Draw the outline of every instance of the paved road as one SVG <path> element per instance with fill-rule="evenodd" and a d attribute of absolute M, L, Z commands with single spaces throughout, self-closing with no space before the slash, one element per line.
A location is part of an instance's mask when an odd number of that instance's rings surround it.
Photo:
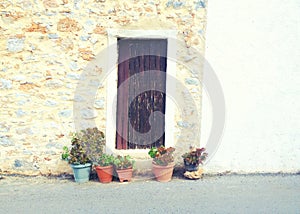
<path fill-rule="evenodd" d="M 123 183 L 113 182 L 109 184 L 102 184 L 94 180 L 84 184 L 78 184 L 69 179 L 37 177 L 35 178 L 26 178 L 7 176 L 0 180 L 0 213 L 112 213 L 300 213 L 300 175 L 227 175 L 225 176 L 206 176 L 201 180 L 194 181 L 175 178 L 171 182 L 165 183 L 160 183 L 153 180 L 143 180 L 139 179 L 129 183 Z"/>

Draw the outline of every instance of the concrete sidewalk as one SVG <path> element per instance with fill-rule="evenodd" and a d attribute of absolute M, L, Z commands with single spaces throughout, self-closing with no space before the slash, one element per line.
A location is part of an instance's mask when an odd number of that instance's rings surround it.
<path fill-rule="evenodd" d="M 279 174 L 274 175 L 242 175 L 206 176 L 200 180 L 189 180 L 174 178 L 171 182 L 165 183 L 160 183 L 154 180 L 137 179 L 129 183 L 124 183 L 114 182 L 107 184 L 101 184 L 95 180 L 82 184 L 77 184 L 71 179 L 39 177 L 23 177 L 5 176 L 0 181 L 0 213 L 118 213 L 300 213 L 300 175 Z"/>

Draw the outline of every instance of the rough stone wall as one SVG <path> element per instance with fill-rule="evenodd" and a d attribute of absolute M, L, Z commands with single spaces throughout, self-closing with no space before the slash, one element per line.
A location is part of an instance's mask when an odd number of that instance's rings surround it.
<path fill-rule="evenodd" d="M 82 71 L 91 60 L 102 50 L 107 47 L 107 29 L 111 28 L 120 29 L 174 29 L 178 31 L 177 38 L 184 41 L 185 46 L 180 48 L 179 52 L 186 53 L 183 62 L 192 62 L 195 52 L 189 53 L 190 47 L 196 48 L 202 55 L 204 48 L 204 37 L 206 22 L 206 2 L 200 0 L 192 1 L 178 1 L 174 0 L 164 1 L 139 1 L 135 0 L 125 1 L 117 0 L 113 1 L 97 0 L 20 0 L 16 1 L 8 0 L 0 0 L 1 17 L 0 24 L 0 164 L 1 172 L 31 174 L 55 174 L 69 172 L 69 168 L 65 162 L 60 160 L 61 149 L 65 145 L 70 145 L 69 132 L 74 131 L 73 112 L 73 102 L 85 102 L 84 97 L 74 94 L 76 83 L 80 80 Z M 98 96 L 92 108 L 81 110 L 81 116 L 87 120 L 97 118 L 99 128 L 105 132 L 106 95 L 105 84 L 99 88 Z M 183 65 L 178 65 L 178 78 L 192 93 L 200 108 L 201 92 L 201 75 L 196 75 L 186 69 Z M 177 132 L 182 132 L 180 139 L 174 135 L 175 140 L 185 141 L 181 148 L 186 149 L 186 145 L 190 143 L 188 139 L 192 132 L 187 130 L 192 124 L 177 116 Z M 94 74 L 103 72 L 104 67 L 99 67 Z M 89 84 L 93 84 L 91 77 Z"/>

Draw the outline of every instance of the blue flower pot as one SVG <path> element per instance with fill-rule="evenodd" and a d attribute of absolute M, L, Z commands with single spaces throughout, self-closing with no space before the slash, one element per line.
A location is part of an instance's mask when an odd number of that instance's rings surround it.
<path fill-rule="evenodd" d="M 89 181 L 90 177 L 91 167 L 92 164 L 91 163 L 87 163 L 85 164 L 81 164 L 77 165 L 71 164 L 71 166 L 73 170 L 75 181 L 75 182 L 82 183 Z"/>
<path fill-rule="evenodd" d="M 185 170 L 187 171 L 191 171 L 189 172 L 193 171 L 197 171 L 199 168 L 199 164 L 188 164 L 184 161 Z"/>

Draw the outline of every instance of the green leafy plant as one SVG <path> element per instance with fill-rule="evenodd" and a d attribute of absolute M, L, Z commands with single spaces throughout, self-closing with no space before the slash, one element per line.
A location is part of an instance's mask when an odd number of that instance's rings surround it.
<path fill-rule="evenodd" d="M 99 158 L 97 162 L 94 164 L 97 166 L 101 166 L 101 167 L 113 165 L 114 161 L 114 159 L 115 159 L 113 155 L 110 155 L 103 153 Z"/>
<path fill-rule="evenodd" d="M 63 153 L 61 154 L 61 158 L 64 160 L 68 161 L 70 153 L 69 152 L 69 148 L 66 146 L 64 146 L 63 149 Z"/>
<path fill-rule="evenodd" d="M 89 163 L 91 162 L 87 156 L 87 155 L 84 143 L 83 141 L 82 143 L 76 133 L 73 133 L 72 140 L 71 138 L 72 147 L 70 151 L 70 155 L 69 162 L 70 164 L 74 164 L 76 165 Z"/>
<path fill-rule="evenodd" d="M 203 161 L 207 158 L 208 154 L 204 152 L 205 150 L 205 148 L 197 148 L 191 147 L 189 152 L 183 154 L 182 157 L 186 165 L 196 165 L 203 164 Z"/>
<path fill-rule="evenodd" d="M 103 148 L 105 144 L 105 140 L 104 133 L 96 128 L 97 127 L 93 128 L 87 128 L 86 130 L 82 130 L 78 132 L 71 133 L 72 138 L 71 139 L 71 143 L 72 145 L 69 156 L 69 163 L 72 164 L 83 164 L 96 162 L 103 153 Z"/>
<path fill-rule="evenodd" d="M 175 150 L 176 149 L 172 147 L 166 148 L 163 146 L 159 146 L 161 147 L 152 147 L 149 151 L 148 153 L 151 158 L 153 158 L 153 162 L 158 165 L 165 166 L 166 166 L 171 163 L 174 162 L 174 158 L 173 154 Z"/>
<path fill-rule="evenodd" d="M 118 155 L 119 156 L 115 157 L 113 163 L 114 165 L 117 170 L 133 168 L 135 162 L 132 158 L 132 157 L 128 155 L 124 156 Z"/>

